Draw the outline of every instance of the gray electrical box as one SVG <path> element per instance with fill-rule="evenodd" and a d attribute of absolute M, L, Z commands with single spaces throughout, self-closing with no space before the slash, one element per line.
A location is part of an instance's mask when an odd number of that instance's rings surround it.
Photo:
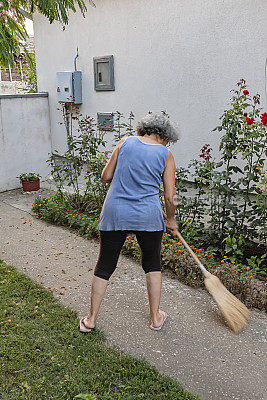
<path fill-rule="evenodd" d="M 97 113 L 97 123 L 100 130 L 107 131 L 112 131 L 114 127 L 114 118 L 113 113 Z"/>
<path fill-rule="evenodd" d="M 57 98 L 58 102 L 63 103 L 67 103 L 82 104 L 82 71 L 75 71 L 71 72 L 65 71 L 63 72 L 57 72 Z"/>

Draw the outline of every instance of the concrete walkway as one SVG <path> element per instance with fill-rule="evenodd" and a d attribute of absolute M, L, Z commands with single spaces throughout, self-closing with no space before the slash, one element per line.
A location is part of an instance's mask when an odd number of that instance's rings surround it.
<path fill-rule="evenodd" d="M 149 321 L 148 306 L 144 275 L 141 266 L 125 256 L 120 256 L 118 267 L 110 281 L 105 299 L 101 308 L 97 326 L 106 332 L 110 341 L 125 351 L 137 357 L 144 357 L 160 371 L 176 379 L 186 390 L 199 395 L 201 400 L 233 399 L 238 400 L 262 400 L 267 398 L 266 385 L 266 342 L 265 331 L 267 318 L 264 313 L 254 309 L 249 326 L 240 334 L 236 336 L 224 325 L 216 304 L 204 289 L 193 289 L 175 280 L 170 272 L 163 273 L 162 308 L 170 315 L 162 331 L 151 331 L 148 326 Z M 13 265 L 46 288 L 53 288 L 53 294 L 65 305 L 77 310 L 80 317 L 88 313 L 91 280 L 98 255 L 99 243 L 95 240 L 88 240 L 65 228 L 54 226 L 39 220 L 30 214 L 30 205 L 38 193 L 24 195 L 20 189 L 0 194 L 0 258 Z"/>

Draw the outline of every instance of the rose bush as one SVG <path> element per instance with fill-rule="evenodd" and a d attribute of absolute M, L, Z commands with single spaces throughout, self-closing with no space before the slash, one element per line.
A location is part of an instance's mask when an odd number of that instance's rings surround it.
<path fill-rule="evenodd" d="M 232 243 L 232 251 L 228 252 L 229 258 L 235 256 L 237 261 L 247 262 L 251 255 L 258 255 L 261 265 L 261 275 L 267 274 L 263 257 L 266 252 L 266 185 L 264 167 L 264 163 L 266 156 L 266 119 L 267 113 L 261 113 L 259 95 L 251 96 L 246 88 L 245 80 L 241 79 L 233 93 L 229 109 L 226 109 L 221 117 L 221 124 L 214 129 L 220 133 L 220 160 L 213 158 L 210 146 L 206 143 L 201 150 L 199 158 L 191 162 L 188 168 L 178 168 L 176 173 L 177 203 L 177 215 L 180 230 L 188 231 L 191 243 L 198 243 L 206 248 L 212 247 L 222 257 L 225 253 L 227 244 L 225 240 L 229 237 L 228 245 Z M 195 191 L 194 196 L 189 195 L 188 183 L 193 176 Z M 236 243 L 240 244 L 238 253 L 235 248 Z M 244 238 L 241 243 L 240 238 Z"/>

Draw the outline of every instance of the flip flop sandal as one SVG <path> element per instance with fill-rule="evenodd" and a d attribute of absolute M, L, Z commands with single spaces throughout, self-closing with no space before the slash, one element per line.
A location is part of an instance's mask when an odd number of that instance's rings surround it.
<path fill-rule="evenodd" d="M 79 328 L 81 332 L 88 333 L 92 331 L 93 330 L 95 330 L 95 328 L 87 328 L 84 324 L 84 319 L 87 317 L 84 317 L 80 319 L 80 321 Z"/>
<path fill-rule="evenodd" d="M 158 327 L 153 327 L 151 324 L 150 327 L 152 330 L 157 330 L 158 331 L 159 329 L 160 331 L 163 325 L 166 320 L 167 316 L 167 313 L 165 313 L 165 317 L 164 315 L 163 320 L 160 326 Z"/>

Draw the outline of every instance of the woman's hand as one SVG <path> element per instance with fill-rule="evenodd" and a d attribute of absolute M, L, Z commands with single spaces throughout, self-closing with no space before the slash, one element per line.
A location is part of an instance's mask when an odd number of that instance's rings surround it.
<path fill-rule="evenodd" d="M 170 219 L 168 219 L 166 214 L 163 210 L 164 222 L 165 222 L 166 228 L 169 232 L 173 234 L 177 234 L 178 228 L 177 221 L 176 223 L 176 218 L 174 217 Z"/>

